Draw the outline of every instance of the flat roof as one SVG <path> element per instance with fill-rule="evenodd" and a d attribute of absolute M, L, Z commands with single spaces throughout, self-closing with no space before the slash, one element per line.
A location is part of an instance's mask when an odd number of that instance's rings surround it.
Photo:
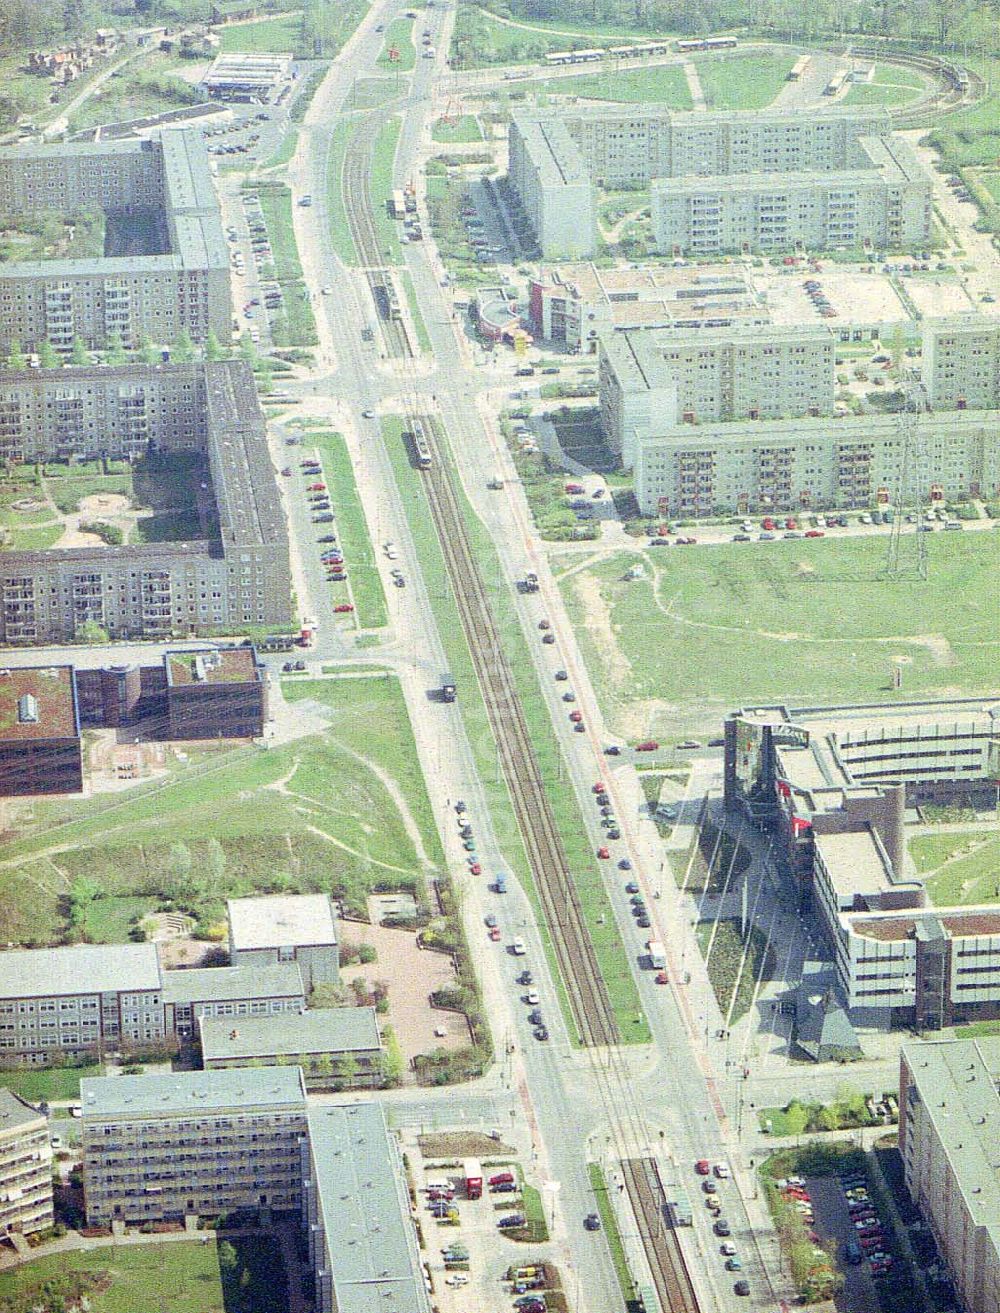
<path fill-rule="evenodd" d="M 965 907 L 930 907 L 901 914 L 897 912 L 848 913 L 842 914 L 853 932 L 864 937 L 888 942 L 911 939 L 920 927 L 936 923 L 947 936 L 958 938 L 1000 937 L 1000 905 L 970 905 Z"/>
<path fill-rule="evenodd" d="M 866 828 L 842 833 L 814 833 L 813 840 L 816 852 L 820 858 L 838 895 L 844 898 L 878 895 L 896 886 L 883 848 L 870 828 Z"/>
<path fill-rule="evenodd" d="M 41 1123 L 46 1122 L 44 1116 L 34 1107 L 5 1087 L 0 1087 L 0 1136 Z"/>
<path fill-rule="evenodd" d="M 325 894 L 309 895 L 278 895 L 231 899 L 227 903 L 231 942 L 235 952 L 262 948 L 328 946 L 337 943 L 335 916 L 330 898 Z"/>
<path fill-rule="evenodd" d="M 239 1017 L 203 1017 L 200 1028 L 204 1060 L 250 1060 L 268 1057 L 378 1050 L 381 1043 L 374 1007 L 335 1007 L 269 1016 Z"/>
<path fill-rule="evenodd" d="M 182 1004 L 231 1000 L 304 997 L 304 988 L 299 964 L 292 962 L 260 965 L 247 964 L 225 967 L 163 970 L 162 979 L 162 995 L 164 1003 Z"/>
<path fill-rule="evenodd" d="M 189 1115 L 233 1111 L 265 1114 L 268 1110 L 298 1110 L 305 1113 L 305 1092 L 301 1069 L 297 1066 L 266 1068 L 243 1068 L 133 1076 L 83 1078 L 80 1083 L 83 1118 L 100 1119 Z"/>
<path fill-rule="evenodd" d="M 0 741 L 14 743 L 55 738 L 71 738 L 79 735 L 79 727 L 72 666 L 0 667 Z"/>
<path fill-rule="evenodd" d="M 222 649 L 214 647 L 207 647 L 201 651 L 165 652 L 163 659 L 167 675 L 168 684 L 174 687 L 204 684 L 260 683 L 261 674 L 252 648 L 242 648 Z"/>
<path fill-rule="evenodd" d="M 427 1313 L 430 1307 L 424 1283 L 399 1152 L 387 1126 L 380 1102 L 311 1108 L 308 1119 L 317 1202 L 322 1221 L 338 1313 Z"/>
<path fill-rule="evenodd" d="M 121 945 L 96 945 L 84 944 L 45 949 L 12 950 L 0 952 L 0 998 L 55 997 L 129 991 L 160 991 L 161 973 L 155 943 Z"/>
<path fill-rule="evenodd" d="M 902 1046 L 902 1056 L 926 1113 L 954 1175 L 964 1209 L 975 1225 L 989 1233 L 995 1250 L 1000 1252 L 1000 1097 L 995 1083 L 1000 1062 L 1000 1048 L 994 1040 L 913 1041 Z"/>
<path fill-rule="evenodd" d="M 582 153 L 561 118 L 555 117 L 540 119 L 531 115 L 514 114 L 514 120 L 525 147 L 543 183 L 550 186 L 590 184 L 590 178 Z"/>

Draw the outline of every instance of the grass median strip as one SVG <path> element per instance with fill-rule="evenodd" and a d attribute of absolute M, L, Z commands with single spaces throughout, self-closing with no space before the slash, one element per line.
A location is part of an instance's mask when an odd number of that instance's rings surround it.
<path fill-rule="evenodd" d="M 420 308 L 412 278 L 408 270 L 404 270 L 399 275 L 406 297 L 409 309 L 410 317 L 416 337 L 416 344 L 419 352 L 431 353 L 432 345 Z"/>
<path fill-rule="evenodd" d="M 401 264 L 400 231 L 398 223 L 391 216 L 387 205 L 393 190 L 393 177 L 396 151 L 399 139 L 401 125 L 398 116 L 393 116 L 382 125 L 376 139 L 372 158 L 370 188 L 371 206 L 380 249 L 387 263 Z"/>
<path fill-rule="evenodd" d="M 327 191 L 331 238 L 335 251 L 342 261 L 349 265 L 356 263 L 356 253 L 345 204 L 343 171 L 348 144 L 353 132 L 357 130 L 357 125 L 350 120 L 341 120 L 332 131 L 328 158 Z"/>
<path fill-rule="evenodd" d="M 636 1308 L 638 1293 L 630 1273 L 618 1224 L 603 1171 L 599 1164 L 588 1163 L 588 1173 L 596 1204 L 610 1251 L 622 1297 L 629 1308 Z"/>

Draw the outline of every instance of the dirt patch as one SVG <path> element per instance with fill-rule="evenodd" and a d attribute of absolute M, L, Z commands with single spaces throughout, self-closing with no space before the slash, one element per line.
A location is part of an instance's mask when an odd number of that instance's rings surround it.
<path fill-rule="evenodd" d="M 516 1154 L 516 1149 L 481 1132 L 467 1131 L 455 1131 L 424 1134 L 419 1136 L 418 1142 L 422 1155 L 426 1158 L 451 1158 L 474 1157 L 480 1158 L 493 1157 L 500 1155 L 508 1157 Z"/>
<path fill-rule="evenodd" d="M 79 508 L 81 515 L 96 514 L 104 516 L 113 516 L 128 512 L 130 508 L 129 498 L 125 495 L 108 493 L 90 495 L 80 499 Z"/>
<path fill-rule="evenodd" d="M 54 545 L 55 548 L 69 548 L 102 545 L 103 541 L 99 535 L 84 531 L 74 525 L 67 525 L 61 536 Z"/>
<path fill-rule="evenodd" d="M 163 968 L 188 968 L 218 966 L 226 960 L 224 956 L 220 959 L 222 951 L 219 944 L 181 935 L 170 939 L 157 942 L 160 963 Z"/>
<path fill-rule="evenodd" d="M 594 638 L 595 646 L 604 659 L 607 677 L 615 690 L 624 689 L 632 677 L 632 666 L 621 650 L 616 632 L 612 622 L 611 611 L 601 592 L 600 584 L 594 576 L 580 573 L 571 583 L 583 606 L 584 625 Z"/>
<path fill-rule="evenodd" d="M 418 948 L 415 934 L 409 931 L 353 922 L 341 922 L 343 942 L 354 945 L 369 944 L 375 948 L 378 957 L 374 963 L 349 965 L 342 968 L 340 977 L 348 987 L 355 978 L 386 981 L 389 1009 L 383 1023 L 392 1026 L 407 1066 L 408 1079 L 412 1080 L 411 1063 L 414 1056 L 440 1048 L 456 1051 L 470 1043 L 468 1026 L 462 1014 L 432 1008 L 429 996 L 434 990 L 454 986 L 456 978 L 449 955 Z"/>

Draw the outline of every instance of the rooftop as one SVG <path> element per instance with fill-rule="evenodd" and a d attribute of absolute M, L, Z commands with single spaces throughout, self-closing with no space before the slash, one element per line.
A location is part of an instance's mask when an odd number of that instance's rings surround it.
<path fill-rule="evenodd" d="M 525 147 L 543 183 L 549 186 L 590 184 L 590 178 L 581 152 L 561 118 L 538 119 L 530 115 L 515 114 L 514 118 Z"/>
<path fill-rule="evenodd" d="M 6 1088 L 0 1086 L 0 1137 L 36 1124 L 44 1120 L 42 1113 Z"/>
<path fill-rule="evenodd" d="M 259 998 L 288 998 L 305 997 L 300 967 L 296 962 L 260 965 L 242 965 L 227 967 L 164 970 L 162 978 L 162 996 L 165 1004 L 191 1003 Z"/>
<path fill-rule="evenodd" d="M 268 1109 L 305 1111 L 305 1091 L 300 1067 L 291 1066 L 259 1069 L 245 1068 L 82 1079 L 80 1083 L 83 1117 L 97 1119 L 189 1115 L 193 1113 L 236 1111 L 265 1113 Z"/>
<path fill-rule="evenodd" d="M 854 933 L 867 938 L 887 942 L 907 940 L 914 937 L 918 932 L 929 931 L 933 934 L 938 928 L 947 936 L 957 938 L 1000 937 L 1000 907 L 991 905 L 961 907 L 928 908 L 903 915 L 893 912 L 848 914 L 844 919 Z"/>
<path fill-rule="evenodd" d="M 309 1130 L 319 1213 L 322 1221 L 338 1313 L 426 1313 L 429 1308 L 398 1150 L 387 1128 L 380 1103 L 314 1108 L 309 1112 Z"/>
<path fill-rule="evenodd" d="M 869 826 L 859 830 L 841 833 L 814 833 L 813 839 L 816 853 L 827 872 L 839 899 L 850 900 L 859 897 L 876 897 L 894 887 L 893 873 L 883 847 Z"/>
<path fill-rule="evenodd" d="M 200 1025 L 203 1060 L 247 1060 L 303 1054 L 369 1052 L 380 1048 L 380 1038 L 374 1007 L 338 1007 L 269 1016 L 245 1017 L 204 1017 Z"/>
<path fill-rule="evenodd" d="M 52 738 L 72 738 L 79 734 L 79 728 L 72 666 L 0 668 L 0 742 L 20 742 Z"/>
<path fill-rule="evenodd" d="M 264 948 L 327 946 L 337 943 L 335 916 L 329 896 L 317 895 L 263 896 L 229 900 L 227 906 L 232 948 L 236 952 Z"/>
<path fill-rule="evenodd" d="M 128 991 L 158 991 L 162 984 L 156 945 L 149 943 L 121 945 L 76 945 L 46 949 L 12 950 L 0 952 L 0 998 L 69 996 Z"/>
<path fill-rule="evenodd" d="M 168 684 L 174 687 L 187 685 L 231 683 L 259 683 L 261 676 L 252 648 L 221 649 L 213 647 L 199 652 L 173 652 L 164 654 Z"/>

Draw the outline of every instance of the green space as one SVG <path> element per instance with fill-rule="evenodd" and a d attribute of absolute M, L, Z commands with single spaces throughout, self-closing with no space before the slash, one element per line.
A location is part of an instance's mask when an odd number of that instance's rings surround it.
<path fill-rule="evenodd" d="M 119 944 L 129 941 L 131 928 L 148 914 L 156 910 L 158 904 L 156 898 L 125 895 L 95 899 L 87 904 L 82 923 L 83 938 L 92 943 Z"/>
<path fill-rule="evenodd" d="M 115 73 L 74 112 L 70 120 L 70 131 L 76 132 L 101 124 L 119 122 L 159 114 L 202 102 L 205 98 L 193 83 L 177 76 L 178 61 L 172 56 L 157 52 L 143 58 L 141 66 L 130 65 Z"/>
<path fill-rule="evenodd" d="M 477 263 L 460 213 L 467 191 L 466 184 L 448 179 L 446 166 L 433 160 L 428 163 L 427 191 L 429 220 L 440 255 L 454 281 L 463 288 L 470 289 L 480 286 L 495 286 L 497 281 L 496 267 L 483 267 Z"/>
<path fill-rule="evenodd" d="M 77 512 L 83 499 L 95 496 L 120 495 L 132 497 L 132 481 L 128 475 L 115 475 L 79 478 L 69 474 L 52 478 L 52 466 L 46 472 L 45 487 L 60 512 L 67 513 Z"/>
<path fill-rule="evenodd" d="M 568 18 L 548 24 L 532 20 L 524 25 L 502 23 L 477 5 L 462 3 L 458 7 L 450 54 L 450 65 L 457 69 L 484 67 L 494 64 L 540 63 L 548 52 L 599 47 L 631 40 L 652 40 L 654 34 L 618 27 L 614 23 L 594 24 L 581 16 L 580 23 Z"/>
<path fill-rule="evenodd" d="M 63 534 L 63 526 L 55 524 L 33 526 L 14 523 L 8 526 L 11 532 L 9 540 L 5 538 L 2 544 L 2 549 L 15 551 L 46 550 L 54 545 Z"/>
<path fill-rule="evenodd" d="M 198 1240 L 142 1245 L 108 1245 L 36 1258 L 17 1268 L 0 1273 L 0 1313 L 32 1313 L 34 1309 L 87 1308 L 93 1313 L 130 1313 L 167 1307 L 174 1313 L 280 1313 L 288 1307 L 286 1276 L 276 1238 L 267 1235 L 237 1236 L 227 1239 L 208 1234 Z"/>
<path fill-rule="evenodd" d="M 787 75 L 795 63 L 796 56 L 789 54 L 746 54 L 736 52 L 729 54 L 717 54 L 694 58 L 707 106 L 711 109 L 724 110 L 748 110 L 765 108 L 770 105 L 787 81 Z"/>
<path fill-rule="evenodd" d="M 958 1038 L 972 1039 L 990 1037 L 1000 1035 L 1000 1020 L 973 1023 L 955 1028 L 954 1034 Z"/>
<path fill-rule="evenodd" d="M 355 617 L 360 628 L 381 628 L 388 623 L 386 599 L 361 501 L 358 493 L 349 452 L 342 436 L 336 433 L 309 434 L 307 441 L 319 449 L 325 478 L 335 512 L 337 533 L 347 562 L 351 598 L 356 608 Z M 331 583 L 331 599 L 338 602 L 347 600 L 348 583 Z"/>
<path fill-rule="evenodd" d="M 396 681 L 378 677 L 345 680 L 301 680 L 284 684 L 285 697 L 322 705 L 313 734 L 265 752 L 251 746 L 191 752 L 164 777 L 111 797 L 39 799 L 5 846 L 0 885 L 0 921 L 10 942 L 49 943 L 69 937 L 68 904 L 71 898 L 84 904 L 84 919 L 96 917 L 105 929 L 125 921 L 121 897 L 148 899 L 188 910 L 209 934 L 222 921 L 224 899 L 256 892 L 330 892 L 361 912 L 366 893 L 374 884 L 421 889 L 424 871 L 443 862 L 402 696 Z M 421 842 L 420 852 L 383 776 L 394 779 Z M 86 903 L 116 900 L 108 915 Z"/>
<path fill-rule="evenodd" d="M 975 178 L 986 190 L 989 194 L 992 200 L 1000 204 L 1000 173 L 976 170 L 974 174 Z"/>
<path fill-rule="evenodd" d="M 869 1111 L 865 1101 L 874 1097 L 871 1093 L 866 1094 L 849 1085 L 844 1085 L 838 1091 L 834 1101 L 826 1105 L 816 1102 L 805 1102 L 794 1098 L 782 1108 L 760 1108 L 757 1115 L 760 1128 L 764 1133 L 778 1137 L 865 1127 L 887 1123 Z"/>
<path fill-rule="evenodd" d="M 402 262 L 399 238 L 400 230 L 398 224 L 390 215 L 387 203 L 394 188 L 393 174 L 401 124 L 399 116 L 391 116 L 380 128 L 375 144 L 372 159 L 370 187 L 370 195 L 375 227 L 380 249 L 383 253 L 387 263 L 398 264 Z"/>
<path fill-rule="evenodd" d="M 384 77 L 359 77 L 352 84 L 351 94 L 347 103 L 347 108 L 357 110 L 380 108 L 399 93 L 395 79 Z"/>
<path fill-rule="evenodd" d="M 300 55 L 303 30 L 302 14 L 288 14 L 264 19 L 254 22 L 222 26 L 218 31 L 220 52 L 273 52 L 277 53 L 290 52 Z"/>
<path fill-rule="evenodd" d="M 441 143 L 467 143 L 481 141 L 484 137 L 478 118 L 474 115 L 462 115 L 455 119 L 441 117 L 435 120 L 432 126 L 432 140 Z"/>
<path fill-rule="evenodd" d="M 925 876 L 932 874 L 945 863 L 985 849 L 991 850 L 1000 837 L 991 831 L 971 828 L 967 831 L 959 832 L 919 833 L 910 838 L 908 847 L 918 875 Z"/>
<path fill-rule="evenodd" d="M 29 215 L 25 214 L 9 216 L 0 214 L 0 263 L 54 259 L 88 259 L 103 258 L 105 247 L 105 216 L 101 212 L 71 216 L 52 211 L 37 210 Z"/>
<path fill-rule="evenodd" d="M 409 310 L 410 318 L 416 337 L 416 347 L 418 352 L 431 353 L 432 346 L 411 276 L 409 270 L 402 270 L 397 276 L 404 290 Z"/>
<path fill-rule="evenodd" d="M 735 1023 L 750 1009 L 759 983 L 771 980 L 776 965 L 775 956 L 764 934 L 756 927 L 751 927 L 748 948 L 741 939 L 739 919 L 724 919 L 719 921 L 702 921 L 697 924 L 696 934 L 701 951 L 706 958 L 709 977 L 722 1014 L 730 1025 Z"/>
<path fill-rule="evenodd" d="M 298 142 L 299 132 L 297 126 L 292 126 L 286 133 L 279 147 L 275 152 L 262 166 L 262 170 L 278 168 L 288 164 L 294 155 Z"/>
<path fill-rule="evenodd" d="M 395 72 L 411 72 L 416 65 L 416 53 L 413 42 L 414 20 L 402 17 L 393 20 L 386 30 L 383 49 L 375 63 L 377 67 Z M 390 53 L 393 49 L 398 54 L 397 60 L 390 59 Z"/>
<path fill-rule="evenodd" d="M 583 829 L 577 801 L 568 783 L 563 754 L 544 701 L 540 698 L 537 679 L 509 588 L 500 584 L 501 574 L 491 539 L 458 488 L 475 554 L 486 584 L 528 724 L 539 767 L 577 889 L 588 928 L 624 1043 L 643 1043 L 649 1040 L 649 1030 L 593 850 Z M 384 420 L 383 429 L 451 671 L 456 680 L 467 730 L 488 801 L 498 842 L 536 906 L 554 977 L 560 981 L 560 998 L 572 1030 L 572 1020 L 516 824 L 505 782 L 498 773 L 495 741 L 482 699 L 419 475 L 410 464 L 399 419 Z"/>
<path fill-rule="evenodd" d="M 80 1095 L 79 1083 L 81 1079 L 102 1076 L 103 1067 L 96 1065 L 57 1067 L 35 1070 L 24 1069 L 6 1070 L 0 1073 L 0 1084 L 28 1102 L 37 1103 L 41 1101 L 76 1101 Z M 0 1295 L 4 1290 L 0 1284 Z M 3 1307 L 0 1303 L 0 1313 Z"/>
<path fill-rule="evenodd" d="M 630 1310 L 634 1309 L 638 1296 L 625 1253 L 615 1211 L 611 1201 L 608 1186 L 601 1166 L 596 1163 L 588 1163 L 588 1174 L 596 1206 L 611 1254 L 623 1300 Z"/>
<path fill-rule="evenodd" d="M 934 905 L 970 904 L 1000 902 L 1000 835 L 993 833 L 976 838 L 967 835 L 953 834 L 948 836 L 952 841 L 949 852 L 938 865 L 926 874 L 926 888 Z M 927 841 L 922 838 L 911 840 L 910 849 L 915 855 Z M 918 870 L 922 864 L 917 858 Z M 921 855 L 926 859 L 926 849 Z"/>
<path fill-rule="evenodd" d="M 536 97 L 565 96 L 622 103 L 656 103 L 679 109 L 692 109 L 692 100 L 683 69 L 679 64 L 671 64 L 626 70 L 610 68 L 599 74 L 547 79 L 529 84 L 531 91 Z"/>
<path fill-rule="evenodd" d="M 343 172 L 346 152 L 350 138 L 357 129 L 357 125 L 349 119 L 342 119 L 334 128 L 331 134 L 327 179 L 327 207 L 331 223 L 331 237 L 335 251 L 343 262 L 350 265 L 356 262 L 356 254 L 345 205 L 343 187 Z"/>
<path fill-rule="evenodd" d="M 743 545 L 700 546 L 695 550 L 616 555 L 564 579 L 563 592 L 610 727 L 621 733 L 677 734 L 689 727 L 717 725 L 724 710 L 747 703 L 785 702 L 790 705 L 850 701 L 883 701 L 981 690 L 994 684 L 997 652 L 994 538 L 975 534 L 937 534 L 928 543 L 928 578 L 887 581 L 882 576 L 886 543 L 877 537 L 770 544 L 749 549 Z M 890 659 L 906 656 L 902 690 L 890 689 Z M 645 578 L 628 581 L 625 576 L 638 559 L 644 563 Z"/>
<path fill-rule="evenodd" d="M 861 105 L 877 105 L 893 106 L 905 104 L 917 98 L 926 87 L 926 83 L 912 70 L 900 65 L 877 65 L 872 81 L 853 83 L 841 103 L 852 106 Z"/>
<path fill-rule="evenodd" d="M 300 59 L 330 58 L 336 55 L 355 30 L 369 7 L 361 0 L 351 0 L 339 5 L 329 5 L 326 0 L 288 0 L 277 5 L 268 4 L 268 8 L 287 8 L 297 11 L 290 14 L 266 17 L 254 22 L 218 28 L 222 51 L 271 52 L 290 52 Z"/>
<path fill-rule="evenodd" d="M 271 320 L 271 336 L 275 346 L 308 346 L 317 344 L 318 338 L 308 290 L 303 281 L 301 264 L 294 231 L 291 190 L 285 183 L 274 180 L 261 180 L 243 189 L 258 194 L 272 252 L 273 276 L 280 285 L 284 300 L 284 312 Z"/>

